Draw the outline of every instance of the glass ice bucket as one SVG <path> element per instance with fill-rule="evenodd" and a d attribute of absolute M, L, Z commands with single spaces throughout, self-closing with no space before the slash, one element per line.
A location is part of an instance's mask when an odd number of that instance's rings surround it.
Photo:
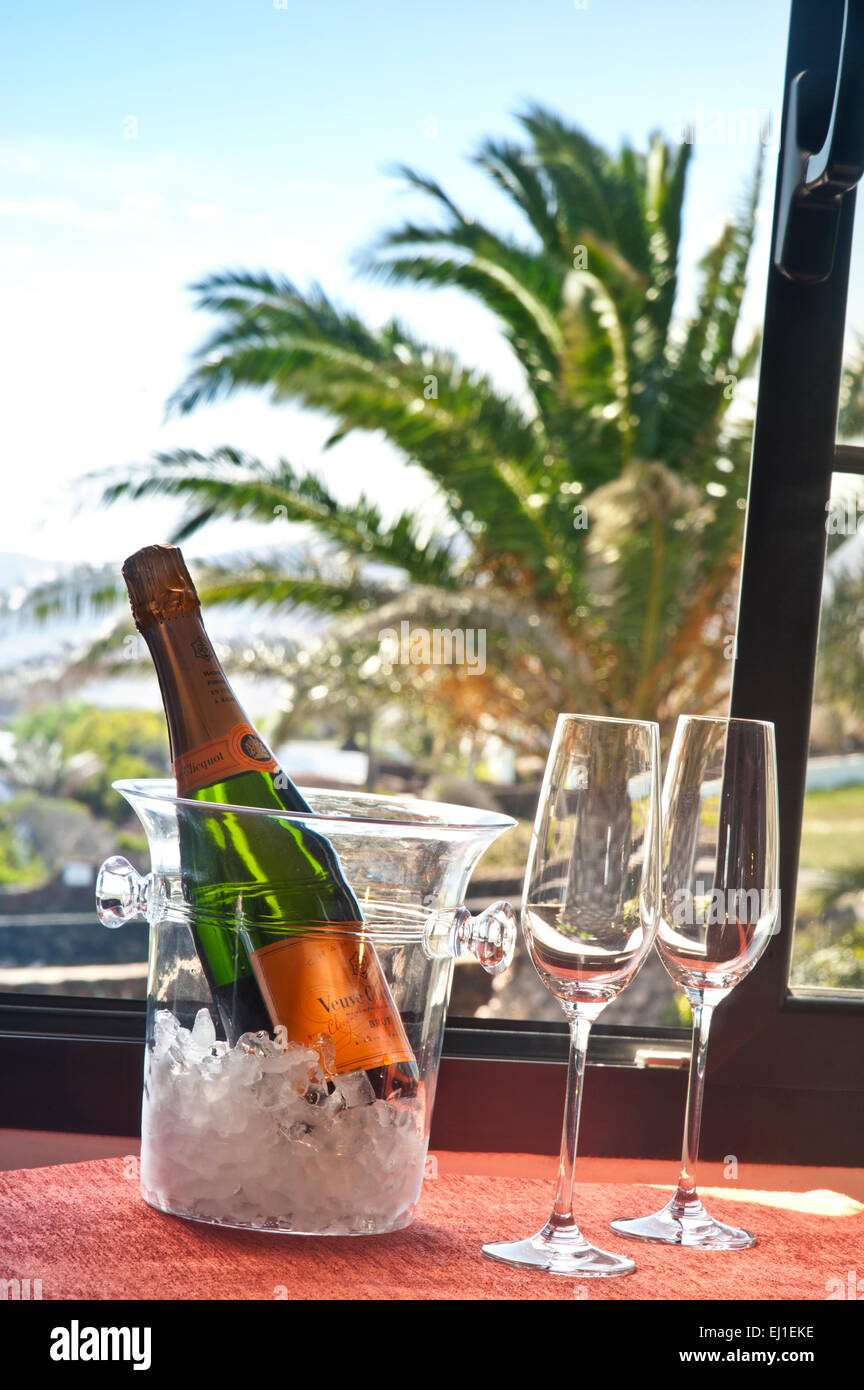
<path fill-rule="evenodd" d="M 309 790 L 314 816 L 177 799 L 172 781 L 140 780 L 113 784 L 130 803 L 147 833 L 152 871 L 142 878 L 127 860 L 113 856 L 100 869 L 96 890 L 97 910 L 103 925 L 115 928 L 142 915 L 150 923 L 150 937 L 141 1164 L 142 1195 L 149 1204 L 168 1213 L 224 1226 L 307 1234 L 369 1234 L 398 1230 L 411 1222 L 420 1193 L 454 960 L 470 951 L 492 975 L 508 967 L 516 942 L 516 914 L 502 901 L 473 917 L 462 904 L 471 873 L 485 849 L 515 821 L 501 814 L 404 798 Z M 338 1069 L 331 1031 L 345 1028 L 338 1009 L 352 1005 L 343 983 L 331 998 L 319 973 L 305 982 L 333 1020 L 316 1036 L 292 1037 L 283 1025 L 233 1038 L 196 946 L 202 926 L 190 896 L 188 866 L 181 876 L 179 816 L 186 826 L 203 816 L 256 843 L 263 817 L 276 818 L 289 831 L 303 824 L 328 838 L 362 910 L 362 924 L 286 923 L 293 948 L 336 954 L 354 965 L 358 995 L 377 981 L 377 999 L 407 1046 L 408 1063 L 382 1069 Z M 223 915 L 219 924 L 227 938 L 244 937 L 244 895 L 239 884 L 230 921 Z M 268 939 L 284 944 L 287 930 L 279 924 L 267 926 Z"/>

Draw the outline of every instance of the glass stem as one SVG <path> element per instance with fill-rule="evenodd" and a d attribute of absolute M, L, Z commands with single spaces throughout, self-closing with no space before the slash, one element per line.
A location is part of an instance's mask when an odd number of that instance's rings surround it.
<path fill-rule="evenodd" d="M 701 999 L 696 1002 L 691 1001 L 693 1016 L 692 1046 L 688 1086 L 685 1124 L 682 1151 L 682 1167 L 677 1190 L 672 1203 L 674 1209 L 686 1210 L 701 1204 L 696 1190 L 695 1172 L 699 1146 L 708 1040 L 714 1005 L 706 1003 Z"/>
<path fill-rule="evenodd" d="M 593 1019 L 574 1014 L 570 1020 L 570 1042 L 566 1098 L 556 1196 L 552 1216 L 548 1225 L 557 1230 L 564 1228 L 577 1228 L 572 1210 L 573 1202 L 574 1172 L 581 1106 L 583 1074 L 589 1036 Z"/>

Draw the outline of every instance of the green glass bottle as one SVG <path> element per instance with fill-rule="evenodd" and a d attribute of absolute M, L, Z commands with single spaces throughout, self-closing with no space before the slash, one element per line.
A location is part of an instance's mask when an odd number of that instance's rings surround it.
<path fill-rule="evenodd" d="M 244 1033 L 284 1028 L 288 1039 L 313 1046 L 322 1035 L 332 1040 L 331 1069 L 337 1073 L 367 1070 L 378 1095 L 413 1091 L 418 1077 L 416 1062 L 359 907 L 329 839 L 307 823 L 277 814 L 249 817 L 242 807 L 308 815 L 312 809 L 284 772 L 239 705 L 205 632 L 198 596 L 178 547 L 152 544 L 127 559 L 122 568 L 135 621 L 153 657 L 166 716 L 178 798 L 207 803 L 207 812 L 178 805 L 181 874 L 195 945 L 229 1042 L 233 1045 Z"/>

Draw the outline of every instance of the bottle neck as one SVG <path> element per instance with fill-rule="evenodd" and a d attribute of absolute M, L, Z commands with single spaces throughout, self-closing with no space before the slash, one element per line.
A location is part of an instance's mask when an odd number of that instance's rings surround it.
<path fill-rule="evenodd" d="M 184 796 L 243 772 L 254 771 L 277 772 L 278 764 L 249 721 L 232 690 L 208 639 L 199 610 L 179 615 L 141 629 L 156 669 L 168 727 L 171 757 L 179 795 Z"/>
<path fill-rule="evenodd" d="M 205 631 L 199 610 L 193 613 L 185 613 L 142 629 L 142 635 L 150 651 L 157 674 L 168 726 L 171 755 L 173 760 L 216 738 L 226 735 L 235 724 L 246 721 L 246 716 L 235 697 Z"/>

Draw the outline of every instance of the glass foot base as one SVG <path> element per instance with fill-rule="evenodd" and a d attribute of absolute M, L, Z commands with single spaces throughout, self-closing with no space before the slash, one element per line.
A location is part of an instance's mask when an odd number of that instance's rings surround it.
<path fill-rule="evenodd" d="M 636 1267 L 634 1261 L 626 1257 L 603 1251 L 587 1242 L 576 1227 L 561 1229 L 547 1227 L 532 1237 L 515 1242 L 487 1244 L 482 1247 L 482 1253 L 488 1259 L 516 1267 L 531 1268 L 553 1274 L 575 1277 L 612 1277 L 632 1273 Z"/>
<path fill-rule="evenodd" d="M 686 1208 L 676 1206 L 674 1197 L 668 1204 L 655 1214 L 642 1218 L 612 1220 L 610 1227 L 617 1235 L 650 1243 L 676 1244 L 683 1247 L 707 1250 L 733 1250 L 750 1248 L 757 1243 L 755 1234 L 718 1222 L 706 1212 L 700 1201 L 689 1203 Z"/>

